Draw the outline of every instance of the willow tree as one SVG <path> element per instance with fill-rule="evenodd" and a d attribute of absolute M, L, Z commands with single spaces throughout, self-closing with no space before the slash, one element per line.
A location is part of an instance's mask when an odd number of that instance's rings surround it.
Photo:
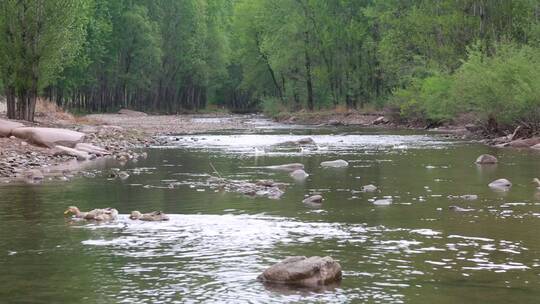
<path fill-rule="evenodd" d="M 76 55 L 84 39 L 84 21 L 90 0 L 2 0 L 0 4 L 0 62 L 2 77 L 8 102 L 8 117 L 33 121 L 37 97 L 41 90 L 51 83 L 62 70 L 65 65 Z"/>

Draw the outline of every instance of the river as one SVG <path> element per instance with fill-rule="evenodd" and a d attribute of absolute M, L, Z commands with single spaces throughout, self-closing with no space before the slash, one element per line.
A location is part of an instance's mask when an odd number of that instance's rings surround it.
<path fill-rule="evenodd" d="M 530 181 L 540 175 L 540 153 L 526 150 L 503 150 L 449 138 L 436 133 L 348 128 L 310 128 L 279 125 L 255 119 L 256 131 L 224 131 L 220 133 L 170 136 L 165 146 L 147 148 L 148 158 L 122 167 L 113 160 L 94 165 L 85 177 L 79 176 L 70 181 L 47 181 L 40 185 L 11 184 L 0 186 L 0 300 L 8 302 L 47 303 L 283 303 L 287 302 L 362 303 L 537 303 L 540 293 L 540 193 Z M 256 281 L 256 276 L 273 263 L 292 255 L 330 256 L 339 261 L 343 269 L 343 281 L 337 286 L 315 290 L 268 287 Z M 255 198 L 210 187 L 206 181 L 214 172 L 213 166 L 223 178 L 239 180 L 273 179 L 288 184 L 282 199 Z M 76 222 L 64 219 L 63 212 L 71 204 L 83 210 L 111 206 L 121 212 L 118 222 L 103 224 Z M 162 210 L 171 216 L 171 221 L 159 223 L 129 221 L 127 214 L 133 210 L 147 211 Z M 301 162 L 310 176 L 304 181 L 295 181 L 287 173 L 269 170 L 265 166 Z M 276 146 L 280 142 L 307 137 L 313 138 L 318 145 L 304 148 Z M 514 186 L 507 192 L 492 191 L 486 184 L 502 176 L 512 181 Z M 499 158 L 499 165 L 479 166 L 474 164 L 476 156 L 489 152 Z M 302 204 L 304 196 L 320 192 L 326 198 L 321 207 Z M 348 168 L 321 168 L 320 161 L 346 159 Z M 108 178 L 111 168 L 121 168 L 131 175 L 125 180 Z M 361 192 L 361 186 L 375 184 L 379 190 L 372 193 Z M 449 197 L 467 194 L 479 195 L 475 201 Z M 457 212 L 447 209 L 451 204 L 472 210 Z M 372 203 L 380 198 L 392 203 L 383 207 Z"/>

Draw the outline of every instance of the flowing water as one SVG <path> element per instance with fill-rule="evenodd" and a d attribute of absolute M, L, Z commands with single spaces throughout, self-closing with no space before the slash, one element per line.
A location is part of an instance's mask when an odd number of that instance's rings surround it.
<path fill-rule="evenodd" d="M 477 144 L 453 140 L 433 133 L 366 130 L 350 128 L 311 128 L 287 127 L 256 120 L 257 131 L 168 137 L 166 146 L 149 148 L 147 159 L 122 167 L 132 175 L 126 180 L 108 179 L 109 169 L 120 166 L 112 160 L 95 166 L 87 177 L 78 177 L 70 182 L 48 181 L 40 185 L 0 185 L 0 302 L 51 303 L 277 303 L 288 302 L 363 303 L 537 303 L 540 293 L 540 193 L 530 181 L 540 173 L 540 153 L 532 151 L 498 150 Z M 292 255 L 329 255 L 340 262 L 344 270 L 341 285 L 325 288 L 304 290 L 264 285 L 256 281 L 257 275 L 273 263 Z M 209 176 L 215 175 L 212 165 L 223 178 L 238 180 L 271 179 L 289 184 L 280 200 L 223 192 L 207 183 Z M 117 222 L 104 224 L 75 222 L 64 219 L 61 213 L 71 204 L 86 209 L 110 206 L 119 209 L 121 216 Z M 133 222 L 126 218 L 130 210 L 164 210 L 172 219 L 164 223 Z M 265 166 L 302 162 L 310 176 L 303 182 L 293 180 L 286 172 L 268 170 Z M 497 193 L 486 186 L 489 182 L 503 176 L 514 183 L 510 191 Z M 307 137 L 313 138 L 318 146 L 301 148 L 275 145 L 281 142 Z M 499 165 L 479 167 L 473 162 L 481 153 L 494 153 L 500 160 Z M 309 206 L 301 202 L 307 194 L 321 193 L 326 198 L 322 206 Z M 350 166 L 342 169 L 320 168 L 320 161 L 346 159 Z M 373 193 L 360 192 L 361 186 L 375 184 L 380 190 Z M 477 201 L 448 197 L 466 194 L 478 195 Z M 473 210 L 458 212 L 447 209 L 450 204 Z M 392 204 L 382 206 L 373 203 L 380 198 Z"/>

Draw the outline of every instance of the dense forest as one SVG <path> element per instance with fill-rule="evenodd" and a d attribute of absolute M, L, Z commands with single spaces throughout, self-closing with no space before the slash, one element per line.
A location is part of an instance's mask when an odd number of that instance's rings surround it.
<path fill-rule="evenodd" d="M 405 119 L 437 123 L 472 114 L 494 128 L 524 124 L 537 128 L 540 118 L 540 0 L 199 0 L 2 0 L 0 4 L 0 60 L 1 86 L 7 99 L 9 116 L 32 120 L 36 96 L 47 97 L 63 107 L 74 111 L 89 112 L 113 111 L 125 107 L 153 112 L 171 113 L 215 107 L 223 107 L 236 111 L 266 110 L 269 114 L 281 111 L 314 110 L 339 107 L 351 109 L 378 108 L 393 111 Z"/>

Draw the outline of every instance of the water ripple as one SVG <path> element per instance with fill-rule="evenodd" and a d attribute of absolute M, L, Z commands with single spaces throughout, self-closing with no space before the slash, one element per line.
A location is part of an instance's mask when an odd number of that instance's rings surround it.
<path fill-rule="evenodd" d="M 518 243 L 475 236 L 446 235 L 440 231 L 422 228 L 417 229 L 389 228 L 382 226 L 369 227 L 363 224 L 351 224 L 312 222 L 301 222 L 293 219 L 263 215 L 228 215 L 171 215 L 171 221 L 158 223 L 130 221 L 126 215 L 121 215 L 118 223 L 102 224 L 83 224 L 74 227 L 95 231 L 97 235 L 81 243 L 98 248 L 106 248 L 104 255 L 112 254 L 124 260 L 124 265 L 116 270 L 116 276 L 126 281 L 119 295 L 121 302 L 139 301 L 146 298 L 151 302 L 187 302 L 258 301 L 266 303 L 276 301 L 318 301 L 337 303 L 354 299 L 374 302 L 395 303 L 404 303 L 405 290 L 413 287 L 410 282 L 417 279 L 429 280 L 438 269 L 452 270 L 467 275 L 475 271 L 518 271 L 530 268 L 524 263 L 515 259 L 520 251 L 527 250 Z M 341 262 L 345 270 L 343 285 L 349 288 L 313 291 L 292 290 L 285 288 L 268 288 L 255 281 L 256 276 L 266 267 L 291 254 L 290 247 L 305 249 L 303 254 L 309 255 L 309 248 L 317 247 L 322 240 L 336 243 L 328 253 Z M 362 273 L 348 272 L 347 266 L 359 264 L 368 271 Z M 359 258 L 353 259 L 344 253 L 357 250 Z M 424 257 L 425 267 L 414 260 Z M 362 287 L 349 286 L 354 282 Z"/>

